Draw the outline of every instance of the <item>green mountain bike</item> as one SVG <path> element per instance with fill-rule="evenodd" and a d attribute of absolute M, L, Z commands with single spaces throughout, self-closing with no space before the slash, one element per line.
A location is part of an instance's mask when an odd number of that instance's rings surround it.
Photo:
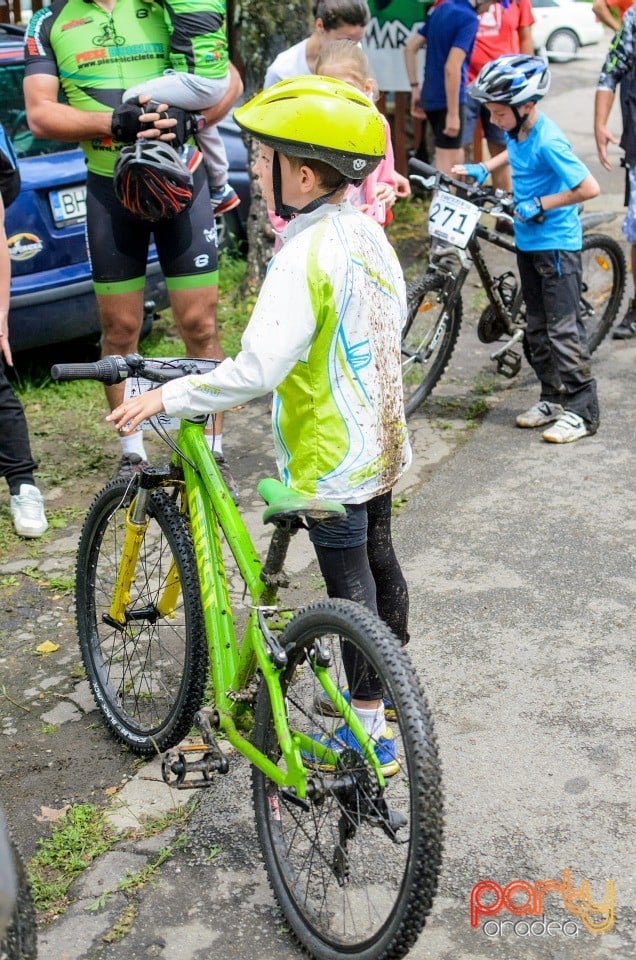
<path fill-rule="evenodd" d="M 345 509 L 337 503 L 307 500 L 274 479 L 262 480 L 258 488 L 267 504 L 263 519 L 275 527 L 265 563 L 261 564 L 243 521 L 231 499 L 205 439 L 204 420 L 180 422 L 176 441 L 157 423 L 156 428 L 173 450 L 168 466 L 144 468 L 132 481 L 113 480 L 95 497 L 82 528 L 77 557 L 76 610 L 80 649 L 95 700 L 111 733 L 142 756 L 164 751 L 163 777 L 173 788 L 208 787 L 232 765 L 232 752 L 219 750 L 217 733 L 251 763 L 256 824 L 267 874 L 289 926 L 303 947 L 319 960 L 402 957 L 415 942 L 431 909 L 441 863 L 442 835 L 441 775 L 430 713 L 412 665 L 390 629 L 368 610 L 350 601 L 321 599 L 293 612 L 279 603 L 279 588 L 285 584 L 283 564 L 291 536 L 310 518 L 339 520 Z M 356 690 L 347 690 L 342 658 L 342 644 L 350 644 L 383 682 L 384 696 L 393 703 L 396 761 L 388 766 L 349 705 Z M 156 383 L 211 369 L 214 361 L 150 361 L 137 355 L 106 357 L 96 364 L 59 364 L 51 370 L 54 380 L 95 379 L 110 384 L 141 376 Z M 200 730 L 202 744 L 179 745 L 194 725 Z M 231 597 L 237 571 L 244 592 Z"/>

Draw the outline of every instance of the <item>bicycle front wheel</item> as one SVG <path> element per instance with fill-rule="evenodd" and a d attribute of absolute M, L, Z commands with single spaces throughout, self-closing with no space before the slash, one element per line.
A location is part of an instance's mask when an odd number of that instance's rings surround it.
<path fill-rule="evenodd" d="M 202 699 L 206 681 L 207 654 L 197 574 L 189 529 L 179 510 L 163 492 L 151 493 L 147 515 L 148 524 L 143 536 L 134 573 L 128 584 L 117 584 L 126 534 L 126 518 L 131 499 L 130 486 L 126 480 L 114 480 L 97 495 L 85 520 L 78 549 L 76 584 L 76 613 L 80 649 L 94 698 L 110 731 L 137 754 L 148 755 L 174 746 L 189 730 Z M 111 613 L 116 587 L 125 593 L 124 623 L 116 622 Z"/>
<path fill-rule="evenodd" d="M 290 728 L 301 748 L 308 775 L 308 798 L 301 800 L 254 768 L 253 783 L 257 830 L 270 882 L 291 929 L 304 948 L 318 960 L 376 960 L 402 957 L 415 942 L 431 909 L 441 863 L 442 837 L 441 775 L 430 714 L 409 659 L 390 630 L 362 606 L 345 600 L 323 600 L 308 606 L 294 617 L 280 637 L 289 658 L 281 679 Z M 379 739 L 376 749 L 386 780 L 382 789 L 371 765 L 364 759 L 350 729 L 318 681 L 316 664 L 328 665 L 329 676 L 340 690 L 346 687 L 342 656 L 344 641 L 382 680 L 388 715 L 395 717 L 385 738 Z M 277 765 L 281 759 L 267 689 L 262 683 L 255 712 L 254 743 Z M 333 757 L 326 758 L 315 745 L 319 742 L 333 748 Z"/>
<path fill-rule="evenodd" d="M 413 414 L 435 387 L 447 366 L 458 338 L 462 317 L 462 297 L 458 297 L 454 309 L 449 313 L 446 309 L 444 294 L 446 278 L 440 274 L 427 274 L 407 286 L 408 315 L 402 335 L 401 351 L 402 355 L 402 376 L 406 416 Z"/>
<path fill-rule="evenodd" d="M 582 319 L 587 332 L 589 351 L 593 353 L 605 337 L 615 320 L 624 294 L 626 278 L 626 266 L 625 259 L 620 243 L 603 234 L 587 234 L 583 236 L 582 253 L 582 288 L 581 301 Z"/>

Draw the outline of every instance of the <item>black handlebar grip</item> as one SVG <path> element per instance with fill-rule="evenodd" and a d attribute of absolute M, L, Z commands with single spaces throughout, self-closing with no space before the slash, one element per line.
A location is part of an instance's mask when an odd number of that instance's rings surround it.
<path fill-rule="evenodd" d="M 419 174 L 427 177 L 436 176 L 439 172 L 436 168 L 416 158 L 413 157 L 408 160 L 408 172 L 411 174 Z"/>
<path fill-rule="evenodd" d="M 124 359 L 110 356 L 93 363 L 81 363 L 55 364 L 51 369 L 51 376 L 54 381 L 84 380 L 96 380 L 108 385 L 114 385 L 125 379 L 128 374 L 128 369 Z"/>

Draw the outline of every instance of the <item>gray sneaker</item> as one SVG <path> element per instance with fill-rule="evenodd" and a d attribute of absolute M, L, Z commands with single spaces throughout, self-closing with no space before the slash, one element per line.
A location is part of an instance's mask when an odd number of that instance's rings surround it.
<path fill-rule="evenodd" d="M 517 416 L 516 421 L 517 426 L 524 428 L 533 428 L 542 426 L 559 419 L 564 412 L 563 407 L 559 404 L 546 401 L 540 401 L 527 411 Z"/>
<path fill-rule="evenodd" d="M 124 454 L 121 458 L 114 476 L 118 479 L 123 479 L 128 480 L 140 473 L 143 466 L 148 466 L 148 462 L 139 455 L 134 453 L 129 454 Z"/>
<path fill-rule="evenodd" d="M 636 306 L 633 299 L 632 299 L 624 316 L 620 322 L 614 330 L 612 335 L 613 339 L 624 340 L 636 337 Z"/>

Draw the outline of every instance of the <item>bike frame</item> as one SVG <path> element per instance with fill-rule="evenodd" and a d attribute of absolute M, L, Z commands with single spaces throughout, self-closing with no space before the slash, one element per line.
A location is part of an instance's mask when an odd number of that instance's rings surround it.
<path fill-rule="evenodd" d="M 264 569 L 243 520 L 229 495 L 203 432 L 204 423 L 182 420 L 177 437 L 178 453 L 173 453 L 172 464 L 183 469 L 182 511 L 189 516 L 199 581 L 218 725 L 232 745 L 271 780 L 303 799 L 308 795 L 308 773 L 300 753 L 305 748 L 334 766 L 337 759 L 332 750 L 289 728 L 280 677 L 286 662 L 286 655 L 265 622 L 267 614 L 280 614 L 283 621 L 291 619 L 291 611 L 280 611 L 276 587 L 263 576 Z M 274 725 L 285 766 L 278 766 L 253 745 L 239 727 L 250 727 L 245 698 L 233 697 L 248 686 L 258 667 L 268 688 Z M 145 489 L 142 482 L 128 510 L 125 539 L 110 616 L 122 623 L 138 554 L 148 521 L 146 511 L 150 489 Z M 312 668 L 322 686 L 348 722 L 381 786 L 385 783 L 372 741 L 330 677 L 327 667 L 320 665 L 318 652 Z M 250 598 L 250 611 L 240 646 L 236 637 L 222 548 L 221 532 L 231 552 Z M 176 607 L 180 590 L 178 572 L 173 568 L 156 608 L 165 616 Z M 291 534 L 289 530 L 278 555 L 281 567 Z"/>

